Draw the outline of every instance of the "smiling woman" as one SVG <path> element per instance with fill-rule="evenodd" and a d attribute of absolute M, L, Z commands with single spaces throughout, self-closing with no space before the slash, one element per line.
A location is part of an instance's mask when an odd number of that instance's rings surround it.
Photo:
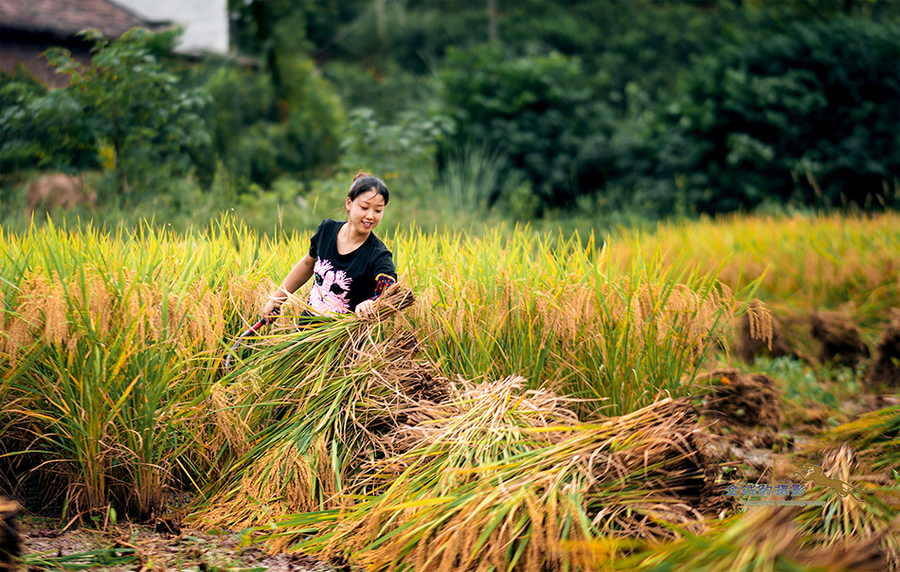
<path fill-rule="evenodd" d="M 262 312 L 263 316 L 271 317 L 287 298 L 310 279 L 314 279 L 309 300 L 312 310 L 318 314 L 355 312 L 361 319 L 375 316 L 373 302 L 397 279 L 391 251 L 371 232 L 380 222 L 389 199 L 389 191 L 382 180 L 361 171 L 354 179 L 346 200 L 347 222 L 325 219 L 311 238 L 309 251 L 293 268 L 279 287 L 270 297 Z"/>

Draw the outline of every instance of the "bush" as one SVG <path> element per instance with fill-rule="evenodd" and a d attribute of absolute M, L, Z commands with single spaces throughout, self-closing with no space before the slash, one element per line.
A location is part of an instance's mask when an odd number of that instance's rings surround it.
<path fill-rule="evenodd" d="M 121 191 L 127 195 L 154 189 L 154 182 L 167 175 L 186 173 L 192 165 L 191 152 L 209 143 L 209 135 L 200 113 L 208 101 L 208 93 L 200 89 L 182 90 L 178 77 L 168 72 L 155 54 L 163 44 L 169 49 L 174 46 L 179 30 L 171 30 L 153 34 L 136 27 L 114 42 L 110 42 L 94 29 L 81 33 L 95 44 L 91 68 L 85 68 L 73 59 L 67 50 L 52 48 L 46 52 L 48 61 L 72 77 L 72 84 L 63 90 L 52 90 L 48 97 L 62 91 L 79 107 L 90 138 L 95 145 L 108 144 L 114 149 L 116 170 L 121 182 Z M 134 189 L 129 188 L 129 182 L 136 184 Z"/>
<path fill-rule="evenodd" d="M 680 192 L 702 212 L 716 212 L 755 208 L 768 200 L 784 204 L 791 201 L 823 207 L 854 204 L 865 208 L 899 205 L 895 185 L 900 173 L 900 40 L 897 23 L 879 23 L 868 20 L 837 19 L 828 23 L 797 25 L 791 35 L 776 35 L 763 42 L 746 43 L 705 59 L 685 83 L 683 96 L 663 113 L 671 125 L 657 154 L 657 170 L 643 170 L 651 178 L 667 180 L 661 192 L 652 197 L 664 204 L 673 204 Z"/>
<path fill-rule="evenodd" d="M 312 179 L 318 170 L 329 168 L 339 159 L 346 120 L 342 103 L 333 88 L 318 73 L 312 61 L 304 56 L 280 54 L 278 58 L 278 87 L 273 80 L 273 72 L 242 68 L 229 63 L 210 73 L 203 86 L 212 94 L 212 103 L 206 117 L 212 129 L 215 152 L 235 175 L 244 177 L 266 189 L 280 177 L 286 176 Z"/>
<path fill-rule="evenodd" d="M 51 90 L 34 78 L 20 65 L 13 75 L 0 72 L 0 172 L 8 174 L 30 169 L 53 170 L 79 170 L 98 167 L 100 162 L 94 135 L 76 95 L 68 90 Z"/>
<path fill-rule="evenodd" d="M 484 46 L 466 52 L 450 49 L 445 67 L 439 72 L 443 85 L 443 98 L 459 125 L 456 144 L 463 145 L 471 140 L 504 152 L 509 158 L 512 170 L 523 173 L 543 205 L 570 205 L 581 191 L 577 178 L 580 149 L 599 131 L 603 131 L 610 114 L 605 105 L 597 100 L 595 87 L 590 78 L 585 80 L 580 60 L 555 53 L 522 57 L 508 57 L 499 47 Z"/>

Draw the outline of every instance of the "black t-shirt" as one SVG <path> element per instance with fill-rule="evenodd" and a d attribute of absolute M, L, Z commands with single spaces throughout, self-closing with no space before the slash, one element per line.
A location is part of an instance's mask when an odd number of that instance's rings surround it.
<path fill-rule="evenodd" d="M 386 275 L 396 280 L 396 272 L 391 253 L 381 240 L 371 233 L 363 244 L 351 253 L 343 255 L 337 251 L 337 235 L 344 222 L 326 219 L 320 225 L 311 239 L 309 254 L 315 261 L 312 287 L 309 302 L 315 311 L 320 314 L 332 312 L 344 313 L 354 311 L 359 303 L 373 297 L 377 280 L 380 275 Z"/>

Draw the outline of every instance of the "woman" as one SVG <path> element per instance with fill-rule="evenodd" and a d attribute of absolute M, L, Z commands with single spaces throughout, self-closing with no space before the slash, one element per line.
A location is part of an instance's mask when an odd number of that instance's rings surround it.
<path fill-rule="evenodd" d="M 315 314 L 355 312 L 360 319 L 369 319 L 375 316 L 374 301 L 397 279 L 391 251 L 371 232 L 380 222 L 389 199 L 389 191 L 382 180 L 361 171 L 354 179 L 346 200 L 347 222 L 325 219 L 312 237 L 309 251 L 292 269 L 279 287 L 270 297 L 262 312 L 264 317 L 270 318 L 288 297 L 313 277 L 314 281 L 310 292 L 309 303 Z"/>

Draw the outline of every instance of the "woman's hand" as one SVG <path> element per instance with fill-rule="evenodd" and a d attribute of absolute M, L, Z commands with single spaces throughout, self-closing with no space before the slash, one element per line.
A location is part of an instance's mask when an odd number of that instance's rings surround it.
<path fill-rule="evenodd" d="M 281 289 L 279 289 L 271 296 L 270 296 L 268 301 L 262 311 L 262 317 L 266 318 L 266 323 L 270 323 L 275 320 L 276 315 L 280 312 L 280 308 L 283 303 L 285 298 L 282 295 Z"/>
<path fill-rule="evenodd" d="M 367 320 L 375 318 L 377 315 L 375 308 L 375 304 L 373 300 L 365 300 L 357 305 L 355 311 L 358 318 L 362 320 Z"/>

